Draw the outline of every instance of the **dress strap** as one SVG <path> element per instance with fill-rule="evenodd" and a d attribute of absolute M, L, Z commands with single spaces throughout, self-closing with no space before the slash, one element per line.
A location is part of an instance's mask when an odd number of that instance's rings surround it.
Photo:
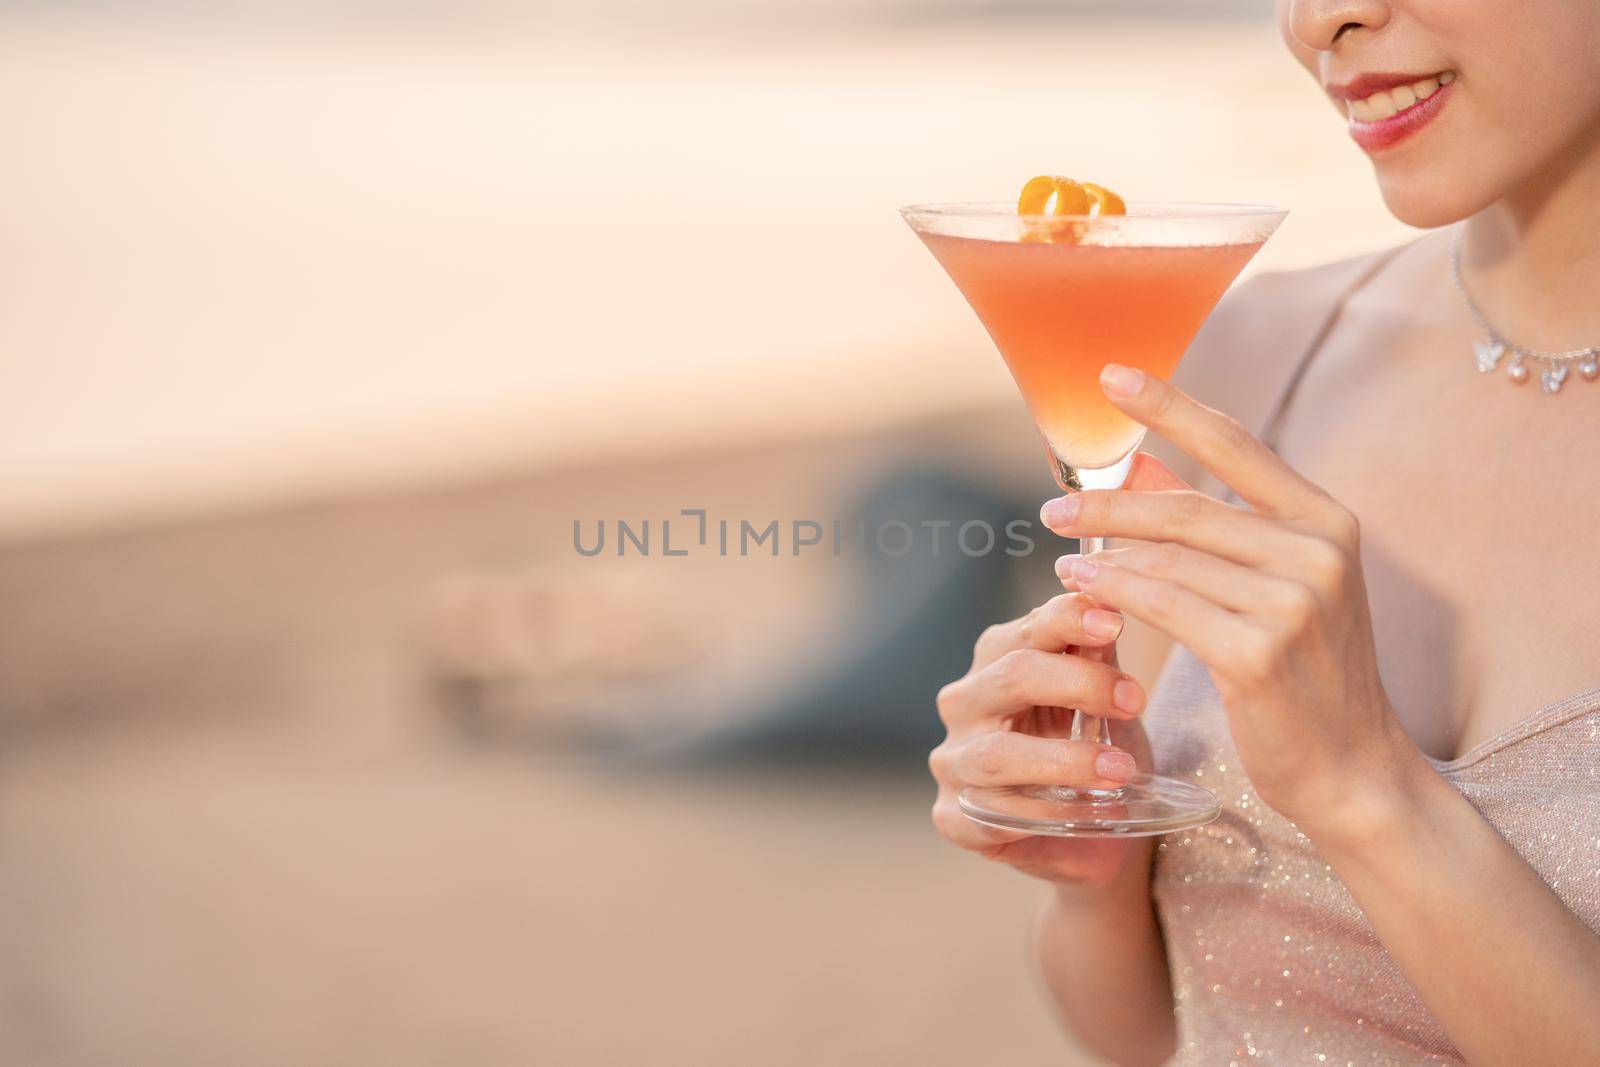
<path fill-rule="evenodd" d="M 1281 390 L 1266 419 L 1259 437 L 1268 446 L 1276 449 L 1278 435 L 1287 412 L 1300 384 L 1314 359 L 1321 350 L 1341 318 L 1349 301 L 1411 244 L 1407 243 L 1378 253 L 1337 296 L 1322 319 L 1317 329 L 1302 351 L 1292 372 Z"/>

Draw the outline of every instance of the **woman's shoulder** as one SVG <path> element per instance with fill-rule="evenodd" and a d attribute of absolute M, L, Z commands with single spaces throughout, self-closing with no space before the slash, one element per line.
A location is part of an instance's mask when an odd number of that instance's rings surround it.
<path fill-rule="evenodd" d="M 1384 250 L 1309 268 L 1266 272 L 1251 277 L 1230 290 L 1195 339 L 1174 378 L 1176 384 L 1205 403 L 1225 411 L 1258 432 L 1305 353 L 1314 342 L 1343 296 L 1394 250 Z"/>
<path fill-rule="evenodd" d="M 1254 433 L 1260 433 L 1292 375 L 1344 296 L 1395 250 L 1388 249 L 1309 268 L 1259 273 L 1233 287 L 1198 334 L 1173 378 L 1175 384 L 1203 403 L 1233 416 Z M 1208 481 L 1190 460 L 1154 441 L 1151 450 L 1195 485 Z"/>

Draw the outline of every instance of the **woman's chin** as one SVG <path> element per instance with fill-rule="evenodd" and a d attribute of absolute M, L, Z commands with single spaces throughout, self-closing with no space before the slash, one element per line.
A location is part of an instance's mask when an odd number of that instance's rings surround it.
<path fill-rule="evenodd" d="M 1444 180 L 1435 174 L 1424 176 L 1388 176 L 1380 170 L 1378 176 L 1380 191 L 1387 207 L 1404 224 L 1423 229 L 1431 229 L 1455 223 L 1481 210 L 1496 198 L 1491 193 L 1474 191 L 1470 182 Z"/>

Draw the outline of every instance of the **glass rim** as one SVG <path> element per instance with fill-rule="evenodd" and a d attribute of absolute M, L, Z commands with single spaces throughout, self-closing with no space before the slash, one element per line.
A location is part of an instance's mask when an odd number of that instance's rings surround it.
<path fill-rule="evenodd" d="M 1015 201 L 948 202 L 919 203 L 899 208 L 899 213 L 908 220 L 920 216 L 944 218 L 991 218 L 1002 216 L 1042 222 L 1060 221 L 1108 225 L 1125 225 L 1127 220 L 1150 218 L 1170 221 L 1263 218 L 1288 215 L 1289 208 L 1259 203 L 1241 203 L 1137 200 L 1127 202 L 1128 213 L 1123 215 L 1053 214 L 1023 215 L 1017 212 Z"/>
<path fill-rule="evenodd" d="M 1013 242 L 1043 241 L 1054 244 L 1057 236 L 1070 237 L 1070 244 L 1081 247 L 1203 247 L 1264 242 L 1286 218 L 1288 210 L 1268 205 L 1165 201 L 1133 201 L 1125 214 L 1101 215 L 1018 214 L 1012 202 L 937 203 L 912 205 L 899 210 L 904 221 L 921 236 L 942 236 Z"/>

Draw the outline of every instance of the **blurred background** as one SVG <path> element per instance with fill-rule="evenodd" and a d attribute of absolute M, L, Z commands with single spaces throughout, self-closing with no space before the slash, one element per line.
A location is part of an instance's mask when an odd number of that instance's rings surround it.
<path fill-rule="evenodd" d="M 0 1061 L 9 1064 L 1087 1064 L 1057 1032 L 1032 984 L 1025 938 L 1037 888 L 940 844 L 927 823 L 933 692 L 961 671 L 976 631 L 1051 595 L 1049 534 L 1029 556 L 831 546 L 832 530 L 1029 520 L 1051 490 L 1035 436 L 981 327 L 893 209 L 920 200 L 1003 199 L 1035 172 L 1090 174 L 1130 197 L 1282 202 L 1294 213 L 1251 270 L 1297 268 L 1399 239 L 1335 114 L 1279 45 L 1266 0 L 409 0 L 83 0 L 0 8 L 0 785 Z M 781 551 L 713 552 L 685 508 L 731 524 L 780 522 Z M 791 552 L 796 520 L 827 530 L 822 548 Z M 618 557 L 619 520 L 654 539 Z"/>

